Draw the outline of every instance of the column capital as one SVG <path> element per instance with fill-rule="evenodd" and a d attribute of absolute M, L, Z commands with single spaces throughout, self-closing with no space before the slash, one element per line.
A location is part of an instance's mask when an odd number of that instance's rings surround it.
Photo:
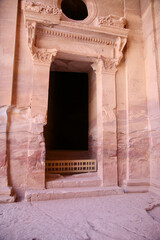
<path fill-rule="evenodd" d="M 54 61 L 55 58 L 57 54 L 57 49 L 46 49 L 34 47 L 33 50 L 32 55 L 34 64 L 43 65 L 48 65 L 50 67 L 51 62 Z"/>
<path fill-rule="evenodd" d="M 117 70 L 116 65 L 117 67 L 117 60 L 114 58 L 109 58 L 102 56 L 98 57 L 97 59 L 91 66 L 94 71 L 98 71 L 98 69 L 102 69 L 100 70 L 104 73 L 112 74 L 116 74 L 115 73 Z"/>
<path fill-rule="evenodd" d="M 110 74 L 115 74 L 115 73 L 117 70 L 116 66 L 117 60 L 114 58 L 107 58 L 102 56 L 101 55 L 100 60 L 102 63 L 102 71 Z"/>
<path fill-rule="evenodd" d="M 57 49 L 49 49 L 39 48 L 35 46 L 35 36 L 37 24 L 36 21 L 28 20 L 26 20 L 26 26 L 28 33 L 28 46 L 31 52 L 34 64 L 45 65 L 49 65 L 50 67 L 51 62 L 55 60 L 54 59 L 57 53 Z"/>

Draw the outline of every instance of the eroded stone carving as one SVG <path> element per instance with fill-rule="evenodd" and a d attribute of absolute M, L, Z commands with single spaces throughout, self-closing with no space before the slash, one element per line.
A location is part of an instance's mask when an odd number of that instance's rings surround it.
<path fill-rule="evenodd" d="M 115 52 L 116 66 L 118 65 L 123 57 L 123 50 L 126 44 L 127 40 L 128 39 L 124 38 L 118 37 L 115 44 Z"/>
<path fill-rule="evenodd" d="M 36 26 L 36 22 L 30 21 L 26 21 L 26 25 L 28 32 L 28 45 L 30 50 L 32 51 L 35 41 L 35 36 Z"/>
<path fill-rule="evenodd" d="M 50 64 L 53 60 L 57 53 L 57 50 L 55 49 L 42 49 L 34 47 L 33 50 L 33 54 L 32 54 L 34 62 L 36 62 Z"/>
<path fill-rule="evenodd" d="M 108 72 L 113 73 L 115 73 L 117 70 L 116 65 L 116 61 L 117 63 L 116 59 L 112 58 L 106 58 L 103 56 L 100 57 L 100 58 L 102 61 L 103 65 L 103 69 Z"/>
<path fill-rule="evenodd" d="M 112 26 L 116 27 L 123 28 L 126 26 L 126 19 L 123 17 L 119 17 L 115 15 L 110 15 L 108 16 L 99 17 L 98 19 L 98 22 L 101 27 L 101 25 L 106 26 Z"/>
<path fill-rule="evenodd" d="M 55 49 L 45 49 L 37 48 L 35 45 L 35 41 L 36 25 L 37 25 L 35 21 L 31 21 L 27 20 L 26 22 L 26 26 L 28 31 L 28 45 L 32 55 L 34 62 L 36 63 L 40 62 L 38 63 L 50 64 L 56 55 L 57 54 L 57 50 Z"/>
<path fill-rule="evenodd" d="M 103 56 L 99 56 L 96 60 L 91 66 L 94 72 L 95 71 L 96 71 L 100 68 L 97 66 L 101 66 L 102 71 L 113 74 L 117 71 L 116 65 L 117 67 L 116 62 L 117 62 L 115 58 L 108 58 Z"/>
<path fill-rule="evenodd" d="M 61 16 L 62 12 L 62 10 L 58 8 L 54 3 L 54 6 L 53 7 L 48 5 L 45 5 L 39 2 L 30 1 L 26 1 L 28 2 L 25 2 L 25 6 L 24 7 L 25 11 L 29 11 L 38 13 L 43 14 L 48 14 L 57 15 Z"/>

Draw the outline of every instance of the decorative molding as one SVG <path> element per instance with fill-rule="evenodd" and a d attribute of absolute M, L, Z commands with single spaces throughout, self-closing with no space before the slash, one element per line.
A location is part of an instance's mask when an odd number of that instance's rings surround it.
<path fill-rule="evenodd" d="M 115 53 L 114 55 L 116 56 L 114 56 L 116 60 L 116 66 L 118 66 L 120 62 L 123 57 L 123 50 L 126 44 L 127 40 L 126 38 L 117 37 L 117 39 L 115 43 L 115 47 L 114 51 L 115 49 Z"/>
<path fill-rule="evenodd" d="M 43 14 L 48 14 L 61 16 L 62 12 L 62 10 L 57 7 L 55 3 L 53 7 L 48 5 L 45 5 L 39 2 L 30 1 L 26 1 L 24 6 L 24 10 L 27 11 Z"/>
<path fill-rule="evenodd" d="M 98 24 L 101 26 L 105 26 L 103 27 L 107 26 L 111 26 L 120 28 L 124 28 L 125 27 L 127 22 L 125 18 L 123 17 L 119 17 L 115 15 L 110 15 L 108 16 L 99 17 L 98 20 Z"/>
<path fill-rule="evenodd" d="M 75 40 L 78 41 L 83 41 L 95 44 L 95 43 L 99 44 L 115 46 L 115 41 L 113 41 L 109 39 L 103 38 L 93 37 L 89 35 L 84 34 L 72 33 L 68 32 L 60 31 L 49 29 L 41 28 L 37 28 L 36 31 L 36 35 L 45 35 L 57 37 Z"/>
<path fill-rule="evenodd" d="M 31 51 L 32 52 L 33 47 L 35 43 L 35 36 L 36 26 L 36 22 L 30 21 L 26 21 L 26 26 L 28 33 L 28 44 L 29 48 Z"/>
<path fill-rule="evenodd" d="M 49 49 L 37 48 L 35 45 L 35 41 L 36 29 L 37 23 L 34 21 L 27 20 L 26 22 L 26 26 L 28 33 L 28 46 L 31 52 L 34 62 L 34 63 L 45 64 L 51 64 L 51 63 L 54 59 L 57 53 L 57 50 L 55 49 Z"/>
<path fill-rule="evenodd" d="M 117 70 L 116 65 L 117 67 L 116 63 L 117 65 L 117 60 L 114 58 L 108 58 L 101 55 L 101 56 L 98 57 L 92 65 L 91 63 L 91 66 L 94 72 L 95 70 L 95 72 L 99 70 L 97 69 L 101 69 L 101 71 L 106 72 L 110 74 L 115 74 L 115 73 Z"/>
<path fill-rule="evenodd" d="M 99 25 L 108 26 L 103 30 L 98 27 L 93 27 L 89 28 L 83 25 L 78 24 L 66 23 L 60 20 L 59 16 L 60 16 L 62 12 L 57 6 L 57 1 L 55 0 L 53 2 L 53 6 L 48 6 L 44 4 L 39 2 L 29 1 L 25 3 L 24 10 L 25 22 L 28 33 L 28 45 L 32 55 L 34 63 L 45 64 L 50 64 L 53 60 L 57 53 L 57 50 L 55 49 L 40 48 L 36 47 L 36 42 L 38 42 L 38 38 L 49 37 L 51 41 L 53 37 L 54 38 L 62 38 L 63 42 L 67 40 L 67 42 L 72 41 L 81 42 L 85 44 L 92 44 L 93 48 L 93 53 L 94 57 L 98 58 L 102 53 L 104 57 L 101 57 L 103 64 L 103 69 L 109 72 L 116 72 L 116 67 L 120 62 L 123 56 L 123 50 L 127 40 L 128 31 L 124 27 L 127 19 L 113 15 L 110 15 L 106 17 L 98 17 Z M 56 41 L 56 48 L 61 50 L 61 44 L 60 42 L 57 48 L 58 41 Z M 107 49 L 108 45 L 110 47 L 108 52 L 107 54 Z M 95 56 L 95 48 L 97 48 L 96 52 L 97 56 Z M 111 53 L 110 48 L 112 48 L 112 52 Z"/>
<path fill-rule="evenodd" d="M 49 63 L 49 66 L 54 59 L 57 53 L 57 50 L 55 49 L 43 49 L 35 47 L 33 49 L 33 54 L 32 54 L 34 62 L 34 63 L 43 64 L 43 65 L 46 64 L 48 65 Z"/>
<path fill-rule="evenodd" d="M 116 69 L 117 63 L 116 65 L 117 61 L 117 60 L 113 58 L 105 58 L 104 56 L 100 56 L 100 58 L 102 61 L 103 65 L 101 66 L 103 66 L 103 70 L 105 71 L 113 74 L 114 73 L 117 71 L 117 67 Z"/>

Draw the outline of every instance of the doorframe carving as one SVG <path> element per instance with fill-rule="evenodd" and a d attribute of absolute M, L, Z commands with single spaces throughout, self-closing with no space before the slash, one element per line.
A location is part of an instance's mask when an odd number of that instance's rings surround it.
<path fill-rule="evenodd" d="M 98 142 L 97 159 L 99 168 L 98 173 L 102 180 L 103 186 L 117 186 L 117 154 L 116 111 L 115 82 L 115 75 L 119 64 L 123 56 L 123 50 L 126 44 L 128 35 L 128 30 L 124 28 L 126 24 L 126 19 L 113 15 L 96 17 L 96 24 L 87 25 L 78 21 L 70 22 L 61 20 L 62 12 L 57 6 L 56 2 L 51 6 L 45 6 L 44 4 L 31 2 L 25 2 L 24 9 L 25 24 L 27 31 L 27 38 L 28 44 L 33 60 L 33 90 L 31 106 L 31 111 L 33 119 L 38 119 L 36 123 L 43 126 L 46 122 L 46 118 L 48 99 L 49 75 L 50 67 L 55 58 L 62 58 L 67 56 L 73 58 L 79 58 L 92 63 L 92 68 L 95 72 L 98 92 L 97 102 L 98 108 L 97 114 L 98 138 Z M 34 188 L 39 188 L 41 189 L 45 187 L 45 171 L 44 164 L 45 160 L 44 151 L 44 140 L 41 135 L 38 152 L 42 159 L 39 164 L 35 164 L 36 168 L 30 169 L 31 162 L 39 160 L 33 154 L 29 154 L 28 159 L 28 164 L 27 187 L 31 189 Z M 34 181 L 34 186 L 30 178 Z M 108 106 L 108 100 L 110 103 Z"/>

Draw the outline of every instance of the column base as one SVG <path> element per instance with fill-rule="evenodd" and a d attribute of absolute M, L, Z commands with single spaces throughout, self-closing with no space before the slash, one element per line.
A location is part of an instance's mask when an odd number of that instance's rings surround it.
<path fill-rule="evenodd" d="M 123 188 L 125 193 L 144 193 L 149 191 L 149 187 L 150 185 L 148 181 L 146 180 L 135 179 L 132 179 L 124 181 Z"/>
<path fill-rule="evenodd" d="M 16 196 L 12 194 L 12 188 L 7 186 L 5 187 L 0 187 L 0 203 L 10 203 L 15 202 Z"/>

